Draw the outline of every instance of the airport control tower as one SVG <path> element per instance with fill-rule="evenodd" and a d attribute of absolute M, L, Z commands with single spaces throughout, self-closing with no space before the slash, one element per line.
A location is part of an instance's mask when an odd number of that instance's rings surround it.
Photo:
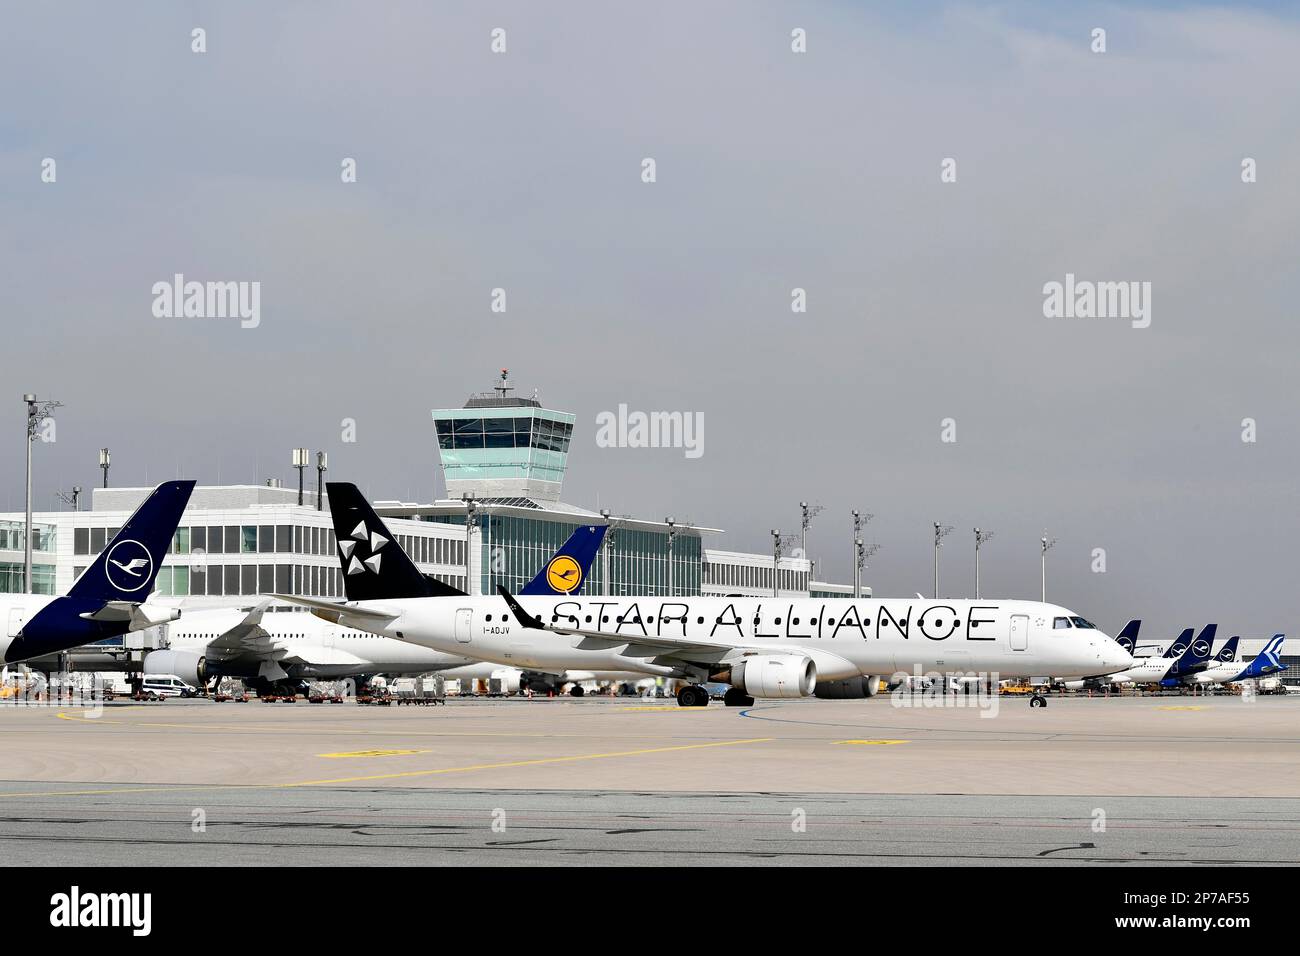
<path fill-rule="evenodd" d="M 468 494 L 478 499 L 525 499 L 541 502 L 558 502 L 567 465 L 567 454 L 575 418 L 574 414 L 543 408 L 536 399 L 514 396 L 507 369 L 502 369 L 499 380 L 492 391 L 471 396 L 462 409 L 433 409 L 432 414 L 437 433 L 440 458 L 448 498 L 456 499 Z"/>

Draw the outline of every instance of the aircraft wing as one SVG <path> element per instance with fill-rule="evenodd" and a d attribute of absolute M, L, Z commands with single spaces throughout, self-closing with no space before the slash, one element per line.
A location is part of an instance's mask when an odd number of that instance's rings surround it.
<path fill-rule="evenodd" d="M 180 609 L 123 601 L 105 601 L 97 610 L 80 614 L 81 618 L 98 622 L 129 623 L 128 631 L 135 631 L 180 619 Z"/>
<path fill-rule="evenodd" d="M 247 615 L 236 624 L 209 642 L 207 646 L 208 654 L 225 659 L 246 654 L 269 654 L 274 644 L 268 634 L 261 626 L 262 616 L 271 602 L 269 598 L 265 598 L 248 611 Z"/>
<path fill-rule="evenodd" d="M 353 604 L 341 603 L 290 595 L 273 594 L 269 597 L 310 608 L 315 615 L 337 624 L 342 617 L 374 624 L 391 622 L 401 616 L 401 611 L 371 606 L 364 607 Z"/>

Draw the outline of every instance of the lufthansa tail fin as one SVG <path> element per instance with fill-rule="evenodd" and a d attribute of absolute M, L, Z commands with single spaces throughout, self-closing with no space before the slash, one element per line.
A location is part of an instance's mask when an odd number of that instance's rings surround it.
<path fill-rule="evenodd" d="M 1194 628 L 1186 628 L 1181 633 L 1168 647 L 1162 655 L 1163 658 L 1177 658 L 1182 656 L 1190 646 L 1192 642 L 1192 637 L 1194 632 Z"/>
<path fill-rule="evenodd" d="M 1235 661 L 1237 657 L 1237 650 L 1240 638 L 1239 636 L 1233 636 L 1227 640 L 1214 658 L 1214 661 L 1218 663 L 1227 663 Z"/>
<path fill-rule="evenodd" d="M 1131 654 L 1135 654 L 1136 643 L 1141 624 L 1140 618 L 1128 621 L 1115 640 L 1122 648 Z"/>
<path fill-rule="evenodd" d="M 1205 626 L 1199 635 L 1191 641 L 1186 650 L 1172 665 L 1169 672 L 1169 676 L 1184 676 L 1204 669 L 1209 658 L 1215 634 L 1217 630 L 1217 624 L 1210 624 Z"/>
<path fill-rule="evenodd" d="M 329 482 L 327 492 L 346 597 L 350 601 L 446 596 L 462 596 L 464 592 L 420 572 L 356 486 L 350 483 Z"/>
<path fill-rule="evenodd" d="M 191 479 L 161 483 L 135 511 L 95 560 L 77 579 L 68 592 L 67 597 L 92 601 L 144 602 L 152 591 L 155 580 L 196 482 Z"/>
<path fill-rule="evenodd" d="M 580 593 L 607 530 L 605 525 L 579 526 L 539 573 L 517 593 L 526 596 L 574 595 Z"/>

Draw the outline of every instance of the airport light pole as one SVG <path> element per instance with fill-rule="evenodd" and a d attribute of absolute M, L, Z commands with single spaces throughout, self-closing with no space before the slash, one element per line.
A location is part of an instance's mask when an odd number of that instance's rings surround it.
<path fill-rule="evenodd" d="M 1042 603 L 1046 603 L 1046 556 L 1049 549 L 1056 543 L 1057 539 L 1053 538 L 1049 539 L 1045 531 L 1041 541 L 1041 599 Z"/>
<path fill-rule="evenodd" d="M 782 550 L 780 529 L 771 529 L 771 533 L 773 540 L 773 554 L 774 558 L 773 571 L 773 597 L 778 596 L 779 563 Z"/>
<path fill-rule="evenodd" d="M 981 598 L 980 579 L 980 551 L 981 545 L 989 540 L 993 537 L 994 532 L 990 531 L 984 531 L 977 527 L 974 529 L 975 539 L 975 597 L 977 601 Z"/>
<path fill-rule="evenodd" d="M 671 515 L 664 520 L 668 526 L 667 543 L 667 590 L 669 597 L 674 595 L 673 547 L 675 538 L 677 533 L 675 520 Z"/>
<path fill-rule="evenodd" d="M 863 566 L 863 543 L 861 539 L 861 532 L 863 528 L 875 516 L 869 512 L 864 514 L 855 508 L 852 512 L 853 521 L 854 561 L 854 579 L 853 586 L 855 598 L 861 596 L 861 571 Z"/>
<path fill-rule="evenodd" d="M 806 544 L 806 537 L 812 518 L 824 510 L 822 505 L 812 505 L 811 507 L 807 501 L 800 501 L 801 515 L 801 527 L 800 548 L 801 556 L 806 559 L 808 555 Z"/>
<path fill-rule="evenodd" d="M 302 506 L 304 502 L 304 473 L 309 461 L 309 450 L 305 448 L 295 448 L 292 453 L 293 467 L 299 472 L 298 487 L 298 505 Z"/>
<path fill-rule="evenodd" d="M 24 545 L 25 593 L 33 593 L 32 547 L 33 529 L 32 498 L 32 446 L 36 438 L 37 427 L 55 407 L 60 407 L 61 403 L 54 401 L 38 401 L 34 394 L 28 393 L 22 397 L 27 407 L 26 422 L 26 496 Z"/>
<path fill-rule="evenodd" d="M 99 454 L 99 466 L 103 474 L 103 482 L 102 487 L 108 488 L 108 473 L 111 462 L 110 448 L 105 447 L 100 449 Z"/>
<path fill-rule="evenodd" d="M 318 451 L 316 457 L 316 467 L 318 474 L 318 486 L 317 511 L 323 510 L 323 477 L 328 468 L 328 456 L 326 452 L 322 451 Z"/>
<path fill-rule="evenodd" d="M 937 522 L 933 522 L 934 534 L 934 598 L 937 600 L 939 596 L 939 551 L 942 545 L 943 539 L 954 530 L 953 526 L 947 525 L 941 525 Z"/>
<path fill-rule="evenodd" d="M 479 589 L 475 587 L 471 573 L 471 547 L 476 515 L 479 506 L 472 493 L 462 494 L 462 499 L 466 507 L 465 569 L 466 581 L 466 593 L 472 595 L 478 593 Z"/>
<path fill-rule="evenodd" d="M 605 522 L 607 529 L 602 545 L 602 573 L 603 595 L 609 597 L 612 593 L 610 575 L 610 550 L 613 544 L 613 527 L 611 521 L 611 512 L 607 509 L 601 508 L 600 513 Z"/>

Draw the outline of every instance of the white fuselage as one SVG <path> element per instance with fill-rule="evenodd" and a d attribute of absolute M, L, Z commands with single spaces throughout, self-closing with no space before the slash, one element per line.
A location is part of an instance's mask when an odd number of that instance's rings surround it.
<path fill-rule="evenodd" d="M 619 671 L 668 676 L 699 675 L 700 666 L 725 665 L 752 653 L 799 654 L 814 660 L 818 681 L 914 670 L 1057 676 L 1118 671 L 1131 666 L 1132 658 L 1115 642 L 1096 628 L 1053 628 L 1053 618 L 1075 616 L 1063 608 L 1036 602 L 1005 601 L 700 598 L 519 598 L 521 607 L 544 623 L 600 632 L 600 636 L 566 635 L 519 625 L 501 597 L 426 598 L 357 602 L 356 606 L 394 615 L 387 623 L 347 613 L 348 604 L 339 606 L 342 622 L 406 641 L 516 667 L 558 672 L 569 670 Z M 654 646 L 656 636 L 700 642 L 702 646 L 681 650 Z"/>
<path fill-rule="evenodd" d="M 434 649 L 327 622 L 307 613 L 267 613 L 262 616 L 261 627 L 266 633 L 266 642 L 252 642 L 237 654 L 209 650 L 209 645 L 243 620 L 247 612 L 234 608 L 208 611 L 188 611 L 166 630 L 170 649 L 206 657 L 210 664 L 256 673 L 257 663 L 266 658 L 280 661 L 298 677 L 344 677 L 377 674 L 416 674 L 444 670 L 478 662 L 467 655 L 445 653 Z"/>
<path fill-rule="evenodd" d="M 1247 670 L 1249 665 L 1240 661 L 1227 661 L 1223 662 L 1213 662 L 1205 669 L 1189 676 L 1185 679 L 1187 683 L 1204 685 L 1228 683 L 1237 680 Z"/>
<path fill-rule="evenodd" d="M 1135 665 L 1123 671 L 1111 675 L 1106 679 L 1113 684 L 1135 684 L 1158 683 L 1166 677 L 1176 658 L 1152 657 L 1140 660 Z"/>

